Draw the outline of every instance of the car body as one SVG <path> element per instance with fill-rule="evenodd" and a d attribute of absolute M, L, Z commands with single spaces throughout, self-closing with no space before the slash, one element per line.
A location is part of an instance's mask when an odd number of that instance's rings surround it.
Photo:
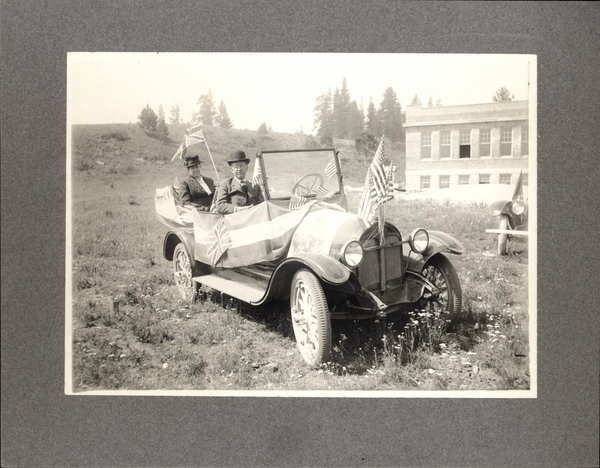
<path fill-rule="evenodd" d="M 462 297 L 459 277 L 446 254 L 460 254 L 465 250 L 458 240 L 443 232 L 415 229 L 407 238 L 390 222 L 370 224 L 348 211 L 338 150 L 334 148 L 323 149 L 258 151 L 255 162 L 255 181 L 261 185 L 266 202 L 248 210 L 223 216 L 212 213 L 194 213 L 193 230 L 188 226 L 176 227 L 167 233 L 164 242 L 164 257 L 172 262 L 176 282 L 183 297 L 192 301 L 201 284 L 254 306 L 273 300 L 289 299 L 292 323 L 299 350 L 308 364 L 316 365 L 328 360 L 331 349 L 331 320 L 378 317 L 412 307 L 442 312 L 455 316 L 461 313 Z M 220 243 L 215 241 L 215 234 L 225 245 L 226 253 L 208 257 Z"/>
<path fill-rule="evenodd" d="M 524 201 L 522 180 L 523 174 L 521 173 L 515 186 L 515 189 L 511 200 L 499 200 L 491 204 L 490 209 L 491 216 L 499 217 L 499 225 L 498 229 L 487 229 L 486 232 L 498 235 L 498 254 L 501 256 L 508 254 L 508 240 L 514 240 L 518 242 L 527 242 L 529 234 L 528 229 L 528 204 Z"/>

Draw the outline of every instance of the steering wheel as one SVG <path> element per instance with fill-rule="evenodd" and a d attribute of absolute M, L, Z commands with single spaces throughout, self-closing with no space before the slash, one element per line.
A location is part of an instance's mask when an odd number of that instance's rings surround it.
<path fill-rule="evenodd" d="M 311 195 L 316 194 L 316 189 L 322 184 L 324 180 L 321 174 L 315 173 L 313 174 L 309 174 L 303 177 L 296 183 L 292 189 L 292 194 L 300 196 Z"/>

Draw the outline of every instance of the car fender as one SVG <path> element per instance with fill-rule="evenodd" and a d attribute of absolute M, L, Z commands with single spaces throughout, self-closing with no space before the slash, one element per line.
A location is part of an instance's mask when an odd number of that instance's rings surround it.
<path fill-rule="evenodd" d="M 492 203 L 489 210 L 492 216 L 499 216 L 502 214 L 511 215 L 510 206 L 511 200 L 501 200 Z"/>
<path fill-rule="evenodd" d="M 183 243 L 184 246 L 192 262 L 195 262 L 193 252 L 194 254 L 194 240 L 193 236 L 187 235 L 186 233 L 179 231 L 169 231 L 166 235 L 163 244 L 163 255 L 165 259 L 172 261 L 175 248 L 179 243 Z"/>
<path fill-rule="evenodd" d="M 424 264 L 435 255 L 442 253 L 462 254 L 465 250 L 462 244 L 455 238 L 441 231 L 432 231 L 428 230 L 429 238 L 429 245 L 423 254 L 419 254 L 412 251 L 407 245 L 404 251 L 407 261 L 407 269 L 416 272 L 420 272 Z"/>
<path fill-rule="evenodd" d="M 264 297 L 260 300 L 260 304 L 274 298 L 286 298 L 289 294 L 292 280 L 295 273 L 302 268 L 307 268 L 313 273 L 323 282 L 330 285 L 338 286 L 347 282 L 351 273 L 350 269 L 345 266 L 337 260 L 327 255 L 311 252 L 301 252 L 292 257 L 288 258 L 278 265 L 271 278 Z"/>

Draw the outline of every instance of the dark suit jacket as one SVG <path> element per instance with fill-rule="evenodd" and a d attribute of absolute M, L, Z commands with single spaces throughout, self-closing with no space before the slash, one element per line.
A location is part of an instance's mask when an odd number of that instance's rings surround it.
<path fill-rule="evenodd" d="M 181 202 L 181 206 L 192 206 L 202 211 L 209 211 L 215 194 L 215 185 L 213 180 L 207 177 L 203 177 L 211 192 L 209 195 L 207 193 L 196 179 L 190 176 L 188 176 L 182 180 L 178 188 L 178 190 Z"/>
<path fill-rule="evenodd" d="M 255 205 L 264 201 L 264 199 L 259 184 L 253 186 L 250 181 L 246 181 L 246 189 L 243 188 L 237 179 L 230 178 L 222 181 L 217 189 L 216 198 L 216 210 L 218 213 L 225 214 L 233 213 L 236 206 L 244 206 Z"/>

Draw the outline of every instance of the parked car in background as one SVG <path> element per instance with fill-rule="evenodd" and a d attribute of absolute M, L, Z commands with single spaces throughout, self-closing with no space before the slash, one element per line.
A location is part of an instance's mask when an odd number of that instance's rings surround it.
<path fill-rule="evenodd" d="M 499 218 L 499 225 L 498 229 L 487 229 L 486 232 L 498 235 L 498 254 L 501 256 L 508 254 L 508 241 L 513 240 L 519 242 L 527 242 L 529 234 L 528 229 L 528 204 L 524 201 L 523 190 L 523 174 L 521 173 L 519 177 L 511 200 L 500 200 L 493 203 L 490 207 L 490 214 Z"/>
<path fill-rule="evenodd" d="M 260 184 L 266 201 L 248 210 L 226 215 L 192 212 L 176 217 L 169 205 L 167 189 L 157 195 L 157 217 L 171 228 L 164 238 L 164 258 L 172 262 L 175 281 L 183 298 L 193 301 L 200 287 L 211 288 L 252 305 L 259 305 L 274 300 L 289 299 L 293 329 L 299 350 L 307 364 L 318 365 L 329 360 L 332 345 L 331 320 L 374 318 L 416 307 L 432 313 L 443 313 L 452 318 L 461 314 L 462 300 L 460 280 L 447 254 L 460 254 L 465 250 L 460 242 L 446 233 L 419 228 L 402 230 L 388 222 L 370 225 L 358 216 L 348 211 L 338 151 L 334 148 L 258 151 L 255 162 L 254 182 Z"/>

